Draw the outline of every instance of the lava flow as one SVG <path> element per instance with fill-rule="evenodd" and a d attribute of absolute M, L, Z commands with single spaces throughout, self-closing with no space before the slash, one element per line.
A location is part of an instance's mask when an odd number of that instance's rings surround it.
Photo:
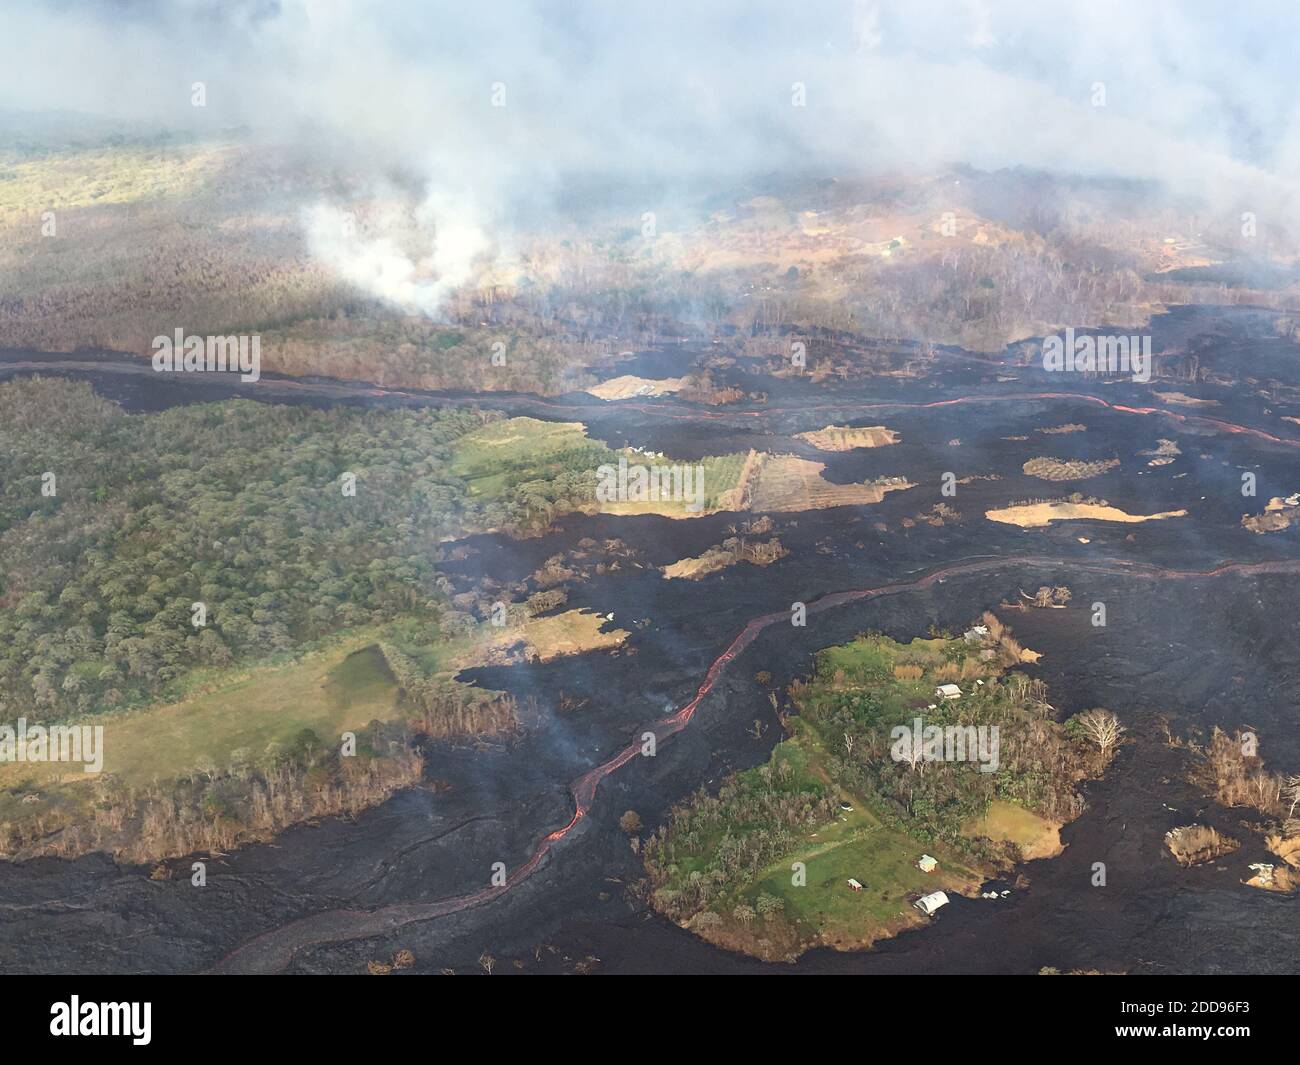
<path fill-rule="evenodd" d="M 301 947 L 379 936 L 412 922 L 428 920 L 460 912 L 500 897 L 534 873 L 554 847 L 568 837 L 592 809 L 600 782 L 639 755 L 643 745 L 633 741 L 607 761 L 587 771 L 569 785 L 575 808 L 571 821 L 542 838 L 527 861 L 509 873 L 502 885 L 429 902 L 409 901 L 371 910 L 333 910 L 311 915 L 259 936 L 232 951 L 215 966 L 213 972 L 277 971 L 286 967 Z M 913 579 L 870 588 L 830 593 L 807 605 L 808 613 L 817 613 L 848 603 L 928 588 L 949 578 L 1013 566 L 1036 568 L 1061 566 L 1061 560 L 1040 556 L 1018 557 L 972 557 L 949 563 Z M 790 618 L 788 611 L 777 611 L 752 618 L 709 667 L 693 698 L 676 712 L 650 725 L 657 742 L 685 729 L 728 665 L 770 625 Z M 1169 570 L 1146 563 L 1118 561 L 1068 564 L 1075 570 L 1109 575 L 1122 574 L 1145 580 L 1207 579 L 1228 575 L 1251 575 L 1271 573 L 1300 573 L 1300 559 L 1252 563 L 1228 562 L 1207 571 Z"/>

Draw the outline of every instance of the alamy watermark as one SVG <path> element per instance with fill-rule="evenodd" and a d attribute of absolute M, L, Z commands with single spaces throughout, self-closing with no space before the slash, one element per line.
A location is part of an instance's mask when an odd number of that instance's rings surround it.
<path fill-rule="evenodd" d="M 899 725 L 891 729 L 891 755 L 894 760 L 906 762 L 914 767 L 920 762 L 978 762 L 980 771 L 986 773 L 996 772 L 1000 764 L 1000 726 L 948 725 L 923 725 L 922 718 L 916 717 L 910 725 Z"/>
<path fill-rule="evenodd" d="M 260 335 L 197 336 L 185 334 L 183 329 L 177 328 L 173 336 L 159 335 L 154 338 L 151 345 L 154 351 L 152 362 L 154 370 L 160 372 L 239 372 L 241 381 L 250 383 L 260 380 Z"/>
<path fill-rule="evenodd" d="M 602 503 L 629 502 L 683 502 L 688 512 L 695 513 L 703 510 L 705 498 L 704 465 L 629 465 L 625 457 L 620 457 L 617 467 L 606 463 L 597 468 L 597 500 Z"/>
<path fill-rule="evenodd" d="M 81 1001 L 78 995 L 72 995 L 69 1001 L 57 1001 L 50 1006 L 51 1019 L 49 1029 L 51 1036 L 92 1036 L 131 1037 L 133 1045 L 142 1046 L 151 1043 L 151 1002 L 113 1002 Z"/>
<path fill-rule="evenodd" d="M 1073 327 L 1066 327 L 1063 336 L 1054 335 L 1046 337 L 1043 342 L 1043 369 L 1049 371 L 1130 373 L 1134 382 L 1145 383 L 1150 381 L 1152 366 L 1151 335 L 1085 335 L 1076 337 Z"/>
<path fill-rule="evenodd" d="M 83 772 L 98 773 L 102 771 L 104 751 L 102 726 L 77 725 L 29 726 L 25 718 L 19 718 L 16 726 L 0 725 L 0 762 L 38 763 L 53 762 L 83 763 Z"/>

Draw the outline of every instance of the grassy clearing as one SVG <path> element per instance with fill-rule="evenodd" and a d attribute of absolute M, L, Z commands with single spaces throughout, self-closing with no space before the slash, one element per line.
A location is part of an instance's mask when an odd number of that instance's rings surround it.
<path fill-rule="evenodd" d="M 456 442 L 450 469 L 454 474 L 466 480 L 470 498 L 486 501 L 502 500 L 515 484 L 552 479 L 564 473 L 593 469 L 613 454 L 603 443 L 589 439 L 584 423 L 549 422 L 526 417 L 517 417 L 491 423 L 462 437 Z"/>
<path fill-rule="evenodd" d="M 1025 861 L 1055 856 L 1064 849 L 1060 839 L 1060 824 L 1043 817 L 1017 804 L 1002 800 L 994 800 L 983 817 L 972 819 L 968 824 L 968 834 L 973 838 L 983 837 L 995 841 L 1004 841 L 1016 845 Z"/>
<path fill-rule="evenodd" d="M 985 873 L 974 862 L 941 844 L 923 843 L 882 823 L 863 797 L 836 790 L 837 801 L 847 802 L 852 811 L 838 811 L 833 824 L 809 833 L 801 846 L 772 865 L 737 896 L 754 905 L 763 894 L 782 900 L 782 912 L 764 921 L 764 937 L 794 944 L 797 952 L 817 944 L 844 949 L 862 948 L 906 926 L 925 920 L 912 906 L 909 898 L 936 890 L 970 892 L 983 881 Z M 811 728 L 802 728 L 797 738 L 788 742 L 800 748 L 807 772 L 818 779 L 826 776 L 824 746 Z M 923 852 L 939 858 L 939 869 L 926 875 L 915 864 Z M 806 865 L 806 886 L 795 887 L 790 863 L 801 861 Z M 856 893 L 848 885 L 849 878 L 857 880 L 864 889 Z"/>
<path fill-rule="evenodd" d="M 320 650 L 309 653 L 294 661 L 243 669 L 219 682 L 213 673 L 192 681 L 196 694 L 153 707 L 101 715 L 74 722 L 104 726 L 104 772 L 131 787 L 142 787 L 212 770 L 226 770 L 234 763 L 256 766 L 269 762 L 278 750 L 291 746 L 306 729 L 325 742 L 334 743 L 343 731 L 356 730 L 373 721 L 393 721 L 401 715 L 400 692 L 376 645 L 378 630 L 358 630 Z M 0 766 L 0 819 L 9 819 L 22 810 L 11 808 L 28 789 L 90 785 L 97 777 L 62 763 L 6 763 Z"/>
<path fill-rule="evenodd" d="M 737 488 L 751 456 L 745 452 L 709 457 L 688 464 L 703 467 L 705 488 L 702 511 L 686 509 L 694 500 L 652 500 L 601 503 L 597 499 L 597 469 L 603 465 L 616 466 L 622 457 L 630 467 L 688 465 L 668 457 L 652 456 L 627 449 L 617 450 L 589 438 L 583 422 L 554 423 L 521 416 L 493 422 L 458 439 L 454 446 L 450 470 L 466 482 L 468 498 L 480 504 L 511 503 L 524 510 L 552 515 L 573 510 L 628 515 L 653 514 L 671 517 L 694 517 L 719 510 L 739 509 Z"/>
<path fill-rule="evenodd" d="M 96 715 L 70 723 L 103 726 L 103 772 L 87 774 L 79 763 L 0 763 L 0 825 L 7 839 L 69 855 L 99 848 L 144 857 L 184 852 L 198 844 L 222 846 L 250 831 L 263 837 L 295 819 L 293 810 L 268 812 L 255 801 L 264 782 L 273 778 L 281 790 L 299 788 L 298 817 L 380 801 L 394 788 L 418 780 L 419 764 L 401 740 L 398 751 L 363 739 L 378 730 L 404 737 L 411 728 L 436 738 L 509 737 L 518 726 L 514 699 L 455 679 L 461 669 L 615 647 L 628 637 L 596 613 L 575 610 L 548 617 L 529 618 L 500 630 L 487 623 L 466 634 L 447 637 L 426 620 L 412 618 L 351 630 L 294 658 L 281 657 L 252 667 L 194 670 L 173 684 L 168 702 Z M 357 766 L 317 767 L 352 760 L 335 758 L 344 731 L 359 736 Z M 138 820 L 149 803 L 166 806 L 179 829 L 157 832 L 158 818 Z M 110 793 L 122 814 L 101 817 Z M 302 772 L 287 779 L 286 757 Z M 211 832 L 201 821 L 213 817 Z"/>
<path fill-rule="evenodd" d="M 194 670 L 176 682 L 171 700 L 146 707 L 99 714 L 69 723 L 104 726 L 104 773 L 127 787 L 137 788 L 246 767 L 263 769 L 310 731 L 322 743 L 333 747 L 344 731 L 356 731 L 373 722 L 394 722 L 415 716 L 379 645 L 393 642 L 417 659 L 428 680 L 469 702 L 494 699 L 500 694 L 458 683 L 454 678 L 461 669 L 502 659 L 505 636 L 487 625 L 477 634 L 445 640 L 428 622 L 403 621 L 351 630 L 297 657 L 276 659 L 246 668 Z M 41 811 L 21 799 L 32 791 L 58 790 L 78 801 L 99 777 L 67 763 L 7 763 L 0 764 L 0 820 L 18 820 Z M 588 614 L 531 620 L 513 635 L 539 654 L 553 655 L 620 643 L 627 633 L 599 634 L 602 617 Z"/>

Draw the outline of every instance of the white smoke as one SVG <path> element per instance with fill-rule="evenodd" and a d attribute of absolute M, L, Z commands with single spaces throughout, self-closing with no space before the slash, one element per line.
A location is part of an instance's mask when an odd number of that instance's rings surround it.
<path fill-rule="evenodd" d="M 395 207 L 380 208 L 361 223 L 354 212 L 322 202 L 304 210 L 303 221 L 311 254 L 339 276 L 369 294 L 406 311 L 437 317 L 446 298 L 454 289 L 470 280 L 491 254 L 492 244 L 484 230 L 466 215 L 463 205 L 448 202 L 443 195 L 433 194 L 425 198 L 413 217 Z"/>

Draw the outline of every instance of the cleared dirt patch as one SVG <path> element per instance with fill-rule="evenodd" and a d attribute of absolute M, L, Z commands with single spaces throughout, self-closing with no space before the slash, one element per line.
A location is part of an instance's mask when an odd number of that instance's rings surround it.
<path fill-rule="evenodd" d="M 856 428 L 835 426 L 831 425 L 819 430 L 796 434 L 796 438 L 804 440 L 820 450 L 826 451 L 839 452 L 862 448 L 872 448 L 897 444 L 900 439 L 899 433 L 882 426 L 875 426 Z"/>
<path fill-rule="evenodd" d="M 642 397 L 650 397 L 674 393 L 681 390 L 684 384 L 684 378 L 670 378 L 658 380 L 648 379 L 631 375 L 622 375 L 585 389 L 587 393 L 608 401 Z"/>
<path fill-rule="evenodd" d="M 556 615 L 529 619 L 521 625 L 505 627 L 489 637 L 486 642 L 464 652 L 455 662 L 461 668 L 489 664 L 498 665 L 527 660 L 548 661 L 558 657 L 618 647 L 629 637 L 629 632 L 616 628 L 601 632 L 608 619 L 603 615 L 586 610 L 572 610 Z"/>
<path fill-rule="evenodd" d="M 834 484 L 824 479 L 825 464 L 788 455 L 769 457 L 758 471 L 750 505 L 752 510 L 773 512 L 806 510 L 879 503 L 887 492 L 916 486 L 902 478 L 870 484 Z"/>
<path fill-rule="evenodd" d="M 1146 515 L 1131 515 L 1112 506 L 1096 504 L 1060 502 L 1050 502 L 1015 506 L 987 511 L 985 517 L 990 520 L 1026 528 L 1044 527 L 1054 521 L 1075 520 L 1096 520 L 1123 523 L 1136 523 L 1185 516 L 1188 512 L 1183 509 Z"/>

